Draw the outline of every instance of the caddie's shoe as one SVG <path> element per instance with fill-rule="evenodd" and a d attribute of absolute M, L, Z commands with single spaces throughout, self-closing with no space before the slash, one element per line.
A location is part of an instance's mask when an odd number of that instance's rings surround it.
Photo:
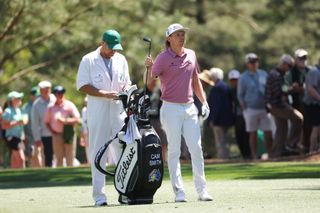
<path fill-rule="evenodd" d="M 175 202 L 187 202 L 187 199 L 185 197 L 185 193 L 183 191 L 179 191 L 181 192 L 176 193 Z"/>
<path fill-rule="evenodd" d="M 96 201 L 94 206 L 97 207 L 107 206 L 107 202 L 105 201 Z"/>
<path fill-rule="evenodd" d="M 198 200 L 201 201 L 213 201 L 213 198 L 209 195 L 207 191 L 202 192 L 200 195 L 199 193 L 199 197 Z"/>

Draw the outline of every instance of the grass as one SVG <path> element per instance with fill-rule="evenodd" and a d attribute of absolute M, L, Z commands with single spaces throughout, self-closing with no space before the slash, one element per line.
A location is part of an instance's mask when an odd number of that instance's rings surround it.
<path fill-rule="evenodd" d="M 198 202 L 194 187 L 190 165 L 182 165 L 182 170 L 188 203 L 173 203 L 174 197 L 166 168 L 164 181 L 154 197 L 154 204 L 133 206 L 121 205 L 117 202 L 118 195 L 113 186 L 111 177 L 107 177 L 106 192 L 109 206 L 101 208 L 94 208 L 93 205 L 90 169 L 88 167 L 43 169 L 7 170 L 0 170 L 0 213 L 22 212 L 27 213 L 54 213 L 58 212 L 79 213 L 95 212 L 138 213 L 145 212 L 174 213 L 199 212 L 203 213 L 222 212 L 243 212 L 247 213 L 266 212 L 288 212 L 292 213 L 309 212 L 320 212 L 320 205 L 316 205 L 320 199 L 320 163 L 276 162 L 278 163 L 249 163 L 215 164 L 206 165 L 207 188 L 214 198 L 214 202 Z"/>
<path fill-rule="evenodd" d="M 233 180 L 256 179 L 282 179 L 305 178 L 320 178 L 320 168 L 319 170 L 320 163 L 308 163 L 286 162 L 281 162 L 271 163 L 244 163 L 222 164 L 211 164 L 205 166 L 206 178 L 208 180 Z M 76 168 L 60 168 L 50 169 L 46 168 L 40 169 L 9 170 L 0 170 L 0 189 L 21 188 L 39 187 L 62 186 L 91 185 L 91 176 L 89 167 L 78 167 Z M 192 180 L 192 172 L 191 165 L 187 164 L 182 165 L 182 175 L 185 180 Z M 164 179 L 168 181 L 168 172 L 166 166 Z M 106 178 L 108 184 L 112 184 L 112 178 L 108 176 Z"/>

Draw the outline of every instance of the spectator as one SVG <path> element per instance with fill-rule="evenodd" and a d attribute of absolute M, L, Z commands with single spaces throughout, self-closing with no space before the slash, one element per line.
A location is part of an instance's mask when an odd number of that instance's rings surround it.
<path fill-rule="evenodd" d="M 303 102 L 303 97 L 305 93 L 305 81 L 306 75 L 310 69 L 307 62 L 308 54 L 307 50 L 301 49 L 297 49 L 295 52 L 295 63 L 292 69 L 286 74 L 285 78 L 290 87 L 292 87 L 292 94 L 289 98 L 289 103 L 296 109 L 302 113 L 304 117 L 303 128 L 303 135 L 302 144 L 294 144 L 290 140 L 286 147 L 287 150 L 295 152 L 299 152 L 302 148 L 307 152 L 309 148 L 311 130 L 310 119 L 306 114 L 305 110 L 306 106 Z"/>
<path fill-rule="evenodd" d="M 29 119 L 29 120 L 28 124 L 24 126 L 24 130 L 26 139 L 26 153 L 28 160 L 29 166 L 32 167 L 40 167 L 42 159 L 42 155 L 41 150 L 37 147 L 35 146 L 35 142 L 32 133 L 32 126 L 31 128 L 32 118 L 31 113 L 33 104 L 36 98 L 40 95 L 39 88 L 34 86 L 31 90 L 30 94 L 30 98 L 28 102 L 23 106 L 23 113 L 27 114 Z"/>
<path fill-rule="evenodd" d="M 52 105 L 55 101 L 55 97 L 51 93 L 51 83 L 48 81 L 42 81 L 37 85 L 40 89 L 40 96 L 35 100 L 31 111 L 32 129 L 32 133 L 35 141 L 35 145 L 36 149 L 40 149 L 42 154 L 44 151 L 44 159 L 46 167 L 52 167 L 53 153 L 52 141 L 52 137 L 51 133 L 47 128 L 44 121 L 45 112 L 49 104 Z M 43 164 L 41 161 L 41 167 Z"/>
<path fill-rule="evenodd" d="M 91 164 L 90 163 L 89 152 L 89 141 L 88 135 L 89 137 L 88 126 L 87 108 L 87 95 L 84 100 L 84 105 L 81 111 L 81 119 L 80 142 L 80 146 L 84 147 L 85 151 L 86 159 L 87 163 Z"/>
<path fill-rule="evenodd" d="M 303 115 L 289 104 L 288 97 L 291 91 L 285 83 L 284 77 L 285 73 L 289 71 L 292 67 L 294 63 L 293 58 L 289 55 L 283 55 L 280 60 L 278 66 L 271 71 L 268 76 L 267 81 L 265 95 L 265 101 L 267 106 L 271 113 L 274 117 L 276 125 L 276 129 L 275 138 L 273 146 L 273 156 L 278 157 L 285 154 L 285 145 L 288 140 L 293 144 L 297 144 L 301 139 L 301 132 L 303 120 Z M 288 119 L 291 122 L 289 136 L 288 133 Z"/>
<path fill-rule="evenodd" d="M 239 82 L 237 89 L 237 95 L 240 105 L 242 109 L 246 125 L 246 131 L 249 132 L 249 138 L 250 148 L 253 159 L 258 159 L 257 150 L 257 130 L 260 129 L 264 132 L 264 137 L 265 147 L 269 157 L 271 156 L 272 142 L 272 120 L 271 115 L 266 112 L 264 100 L 265 84 L 266 84 L 267 74 L 264 70 L 258 69 L 259 65 L 259 59 L 257 55 L 253 53 L 250 53 L 245 56 L 245 61 L 247 69 L 240 77 Z"/>
<path fill-rule="evenodd" d="M 209 125 L 213 131 L 218 158 L 223 159 L 229 159 L 229 145 L 227 139 L 227 131 L 232 125 L 234 121 L 234 117 L 232 111 L 232 102 L 231 91 L 227 84 L 223 80 L 223 71 L 219 68 L 212 68 L 208 71 L 210 72 L 210 76 L 214 83 L 214 85 L 211 90 L 209 95 L 208 102 L 210 110 L 209 119 L 208 118 Z"/>
<path fill-rule="evenodd" d="M 204 121 L 202 116 L 198 116 L 199 118 L 200 125 L 201 129 L 201 135 L 202 141 L 203 153 L 204 159 L 209 159 L 213 157 L 216 151 L 215 150 L 215 146 L 212 146 L 212 140 L 213 136 L 211 127 L 210 127 L 206 121 Z M 208 97 L 211 89 L 214 84 L 212 80 L 209 75 L 209 70 L 204 69 L 199 75 L 199 79 L 200 79 L 203 86 L 203 90 L 204 90 L 207 97 Z M 199 115 L 203 114 L 202 113 L 201 110 L 201 106 L 198 105 L 197 107 L 199 111 Z"/>
<path fill-rule="evenodd" d="M 309 71 L 306 78 L 306 90 L 307 90 L 304 101 L 307 105 L 306 106 L 306 110 L 305 112 L 310 119 L 310 122 L 312 126 L 312 130 L 310 138 L 310 145 L 309 152 L 312 153 L 319 151 L 320 130 L 320 62 L 319 64 L 315 66 L 315 68 Z"/>
<path fill-rule="evenodd" d="M 251 153 L 249 143 L 249 135 L 245 128 L 245 123 L 242 111 L 239 102 L 237 98 L 237 90 L 238 80 L 240 76 L 240 72 L 237 70 L 230 70 L 228 74 L 229 81 L 231 90 L 232 104 L 232 113 L 234 114 L 235 118 L 234 124 L 236 141 L 239 148 L 241 154 L 244 159 L 250 159 L 251 157 Z"/>
<path fill-rule="evenodd" d="M 49 105 L 45 113 L 45 123 L 50 132 L 51 132 L 52 138 L 53 149 L 56 160 L 56 167 L 63 167 L 63 158 L 66 158 L 66 166 L 73 166 L 73 161 L 75 157 L 76 139 L 75 128 L 74 130 L 76 124 L 80 123 L 80 116 L 79 112 L 74 104 L 70 101 L 64 98 L 65 89 L 60 85 L 54 87 L 53 92 L 56 98 L 54 105 Z"/>
<path fill-rule="evenodd" d="M 23 132 L 23 126 L 28 123 L 28 119 L 27 115 L 22 114 L 20 107 L 22 103 L 21 98 L 22 100 L 23 94 L 15 91 L 13 91 L 8 94 L 8 99 L 9 107 L 6 108 L 3 114 L 1 123 L 3 128 L 6 130 L 5 135 L 7 143 L 11 151 L 11 168 L 25 168 L 25 161 L 24 148 L 25 150 L 24 144 L 22 140 Z"/>
<path fill-rule="evenodd" d="M 4 167 L 4 153 L 5 153 L 4 138 L 3 131 L 1 123 L 2 119 L 3 110 L 0 104 L 0 163 L 1 167 L 3 165 Z"/>

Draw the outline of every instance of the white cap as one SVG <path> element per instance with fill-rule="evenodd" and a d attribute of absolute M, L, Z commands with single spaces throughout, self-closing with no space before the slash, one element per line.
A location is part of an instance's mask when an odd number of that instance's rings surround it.
<path fill-rule="evenodd" d="M 48 81 L 41 81 L 41 83 L 40 81 L 38 85 L 40 89 L 47 88 L 51 88 L 52 86 L 52 84 Z"/>
<path fill-rule="evenodd" d="M 209 70 L 209 74 L 210 78 L 214 80 L 219 80 L 217 79 L 222 80 L 223 80 L 224 74 L 222 69 L 215 67 L 214 67 Z"/>
<path fill-rule="evenodd" d="M 280 63 L 285 63 L 292 66 L 294 64 L 294 60 L 291 55 L 285 54 L 283 55 L 282 55 L 280 59 Z"/>
<path fill-rule="evenodd" d="M 228 74 L 228 78 L 229 80 L 234 79 L 239 79 L 240 75 L 240 72 L 238 70 L 232 69 L 234 70 L 230 70 Z"/>
<path fill-rule="evenodd" d="M 190 29 L 188 28 L 186 28 L 181 25 L 182 24 L 175 23 L 173 24 L 171 24 L 167 29 L 166 33 L 166 37 L 170 36 L 171 34 L 177 31 L 186 31 Z"/>
<path fill-rule="evenodd" d="M 251 60 L 257 60 L 258 58 L 258 56 L 254 53 L 248 53 L 245 57 L 245 63 L 247 63 Z"/>
<path fill-rule="evenodd" d="M 302 49 L 297 49 L 295 52 L 295 57 L 298 58 L 303 57 L 308 55 L 308 52 L 306 50 Z"/>

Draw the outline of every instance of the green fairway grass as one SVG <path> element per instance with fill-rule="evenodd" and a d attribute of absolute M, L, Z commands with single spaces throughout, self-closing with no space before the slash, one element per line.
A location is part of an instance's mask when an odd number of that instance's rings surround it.
<path fill-rule="evenodd" d="M 286 162 L 281 162 L 271 163 L 246 163 L 224 164 L 210 164 L 205 166 L 206 176 L 207 180 L 221 180 L 244 179 L 273 179 L 296 178 L 320 178 L 320 163 L 308 163 Z M 4 170 L 0 171 L 0 189 L 11 188 L 45 187 L 52 186 L 62 186 L 85 185 L 89 185 L 91 181 L 90 167 L 77 167 L 75 168 L 35 169 L 13 170 Z M 192 174 L 191 165 L 187 164 L 182 166 L 182 175 L 185 180 L 192 180 Z M 165 172 L 164 179 L 168 180 L 168 172 L 165 165 Z M 112 178 L 108 176 L 106 178 L 108 184 L 112 184 Z"/>
<path fill-rule="evenodd" d="M 131 213 L 143 213 L 147 212 L 158 213 L 183 213 L 196 212 L 200 213 L 233 212 L 255 213 L 259 212 L 288 212 L 293 213 L 308 212 L 320 212 L 320 207 L 319 203 L 320 197 L 320 163 L 277 162 L 279 163 L 247 163 L 225 164 L 214 164 L 206 165 L 207 188 L 214 198 L 214 202 L 203 202 L 197 201 L 197 196 L 192 179 L 191 165 L 182 165 L 182 170 L 188 203 L 173 203 L 174 197 L 166 169 L 164 179 L 161 187 L 154 196 L 154 203 L 150 205 L 139 205 L 135 206 L 121 205 L 117 202 L 118 193 L 116 192 L 112 183 L 112 178 L 107 177 L 106 192 L 109 206 L 97 208 L 93 206 L 90 171 L 89 167 L 46 169 L 4 170 L 0 171 L 0 213 L 44 213 L 82 213 L 91 212 L 98 213 L 102 212 Z"/>

